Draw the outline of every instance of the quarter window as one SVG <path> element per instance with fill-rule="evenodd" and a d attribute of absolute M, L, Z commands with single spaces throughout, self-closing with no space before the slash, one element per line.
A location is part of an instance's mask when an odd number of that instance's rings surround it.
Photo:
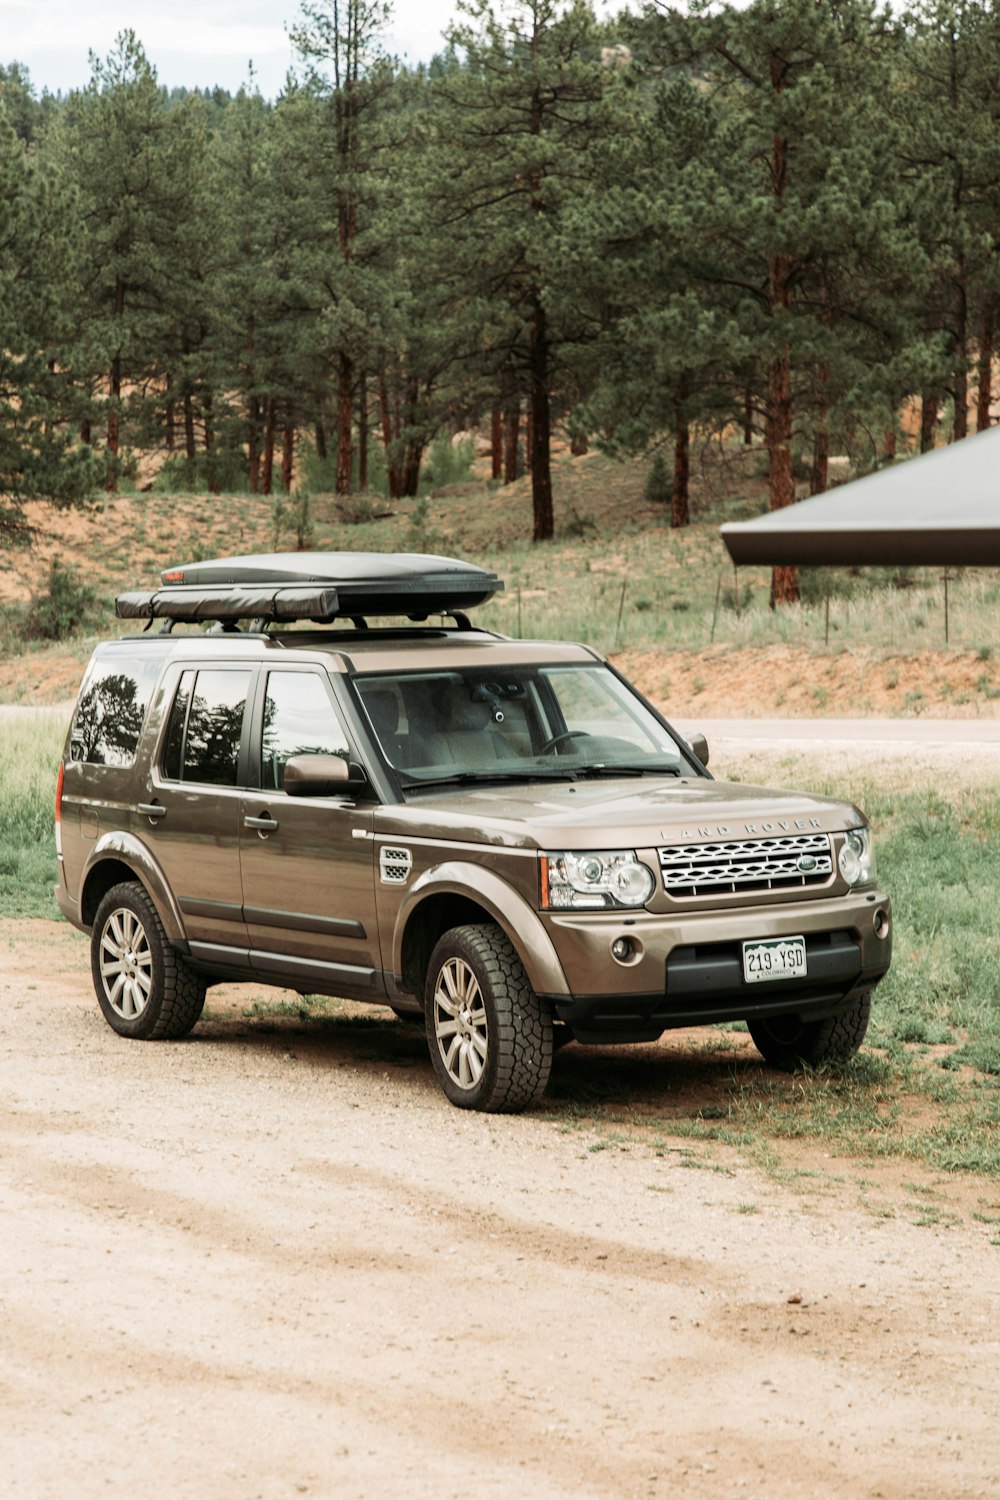
<path fill-rule="evenodd" d="M 73 760 L 115 767 L 127 767 L 133 765 L 143 721 L 163 660 L 152 657 L 141 659 L 115 653 L 98 660 L 82 691 L 73 724 L 70 755 Z"/>

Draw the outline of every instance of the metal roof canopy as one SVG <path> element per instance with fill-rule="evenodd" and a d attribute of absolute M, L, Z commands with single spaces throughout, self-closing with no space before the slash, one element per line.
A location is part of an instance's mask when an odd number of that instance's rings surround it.
<path fill-rule="evenodd" d="M 1000 566 L 1000 428 L 993 428 L 924 455 L 903 462 L 749 522 L 723 524 L 719 532 L 735 564 L 826 566 Z"/>
<path fill-rule="evenodd" d="M 291 621 L 305 619 L 326 623 L 343 616 L 400 615 L 422 620 L 428 613 L 452 613 L 483 603 L 505 587 L 497 574 L 462 560 L 429 555 L 334 552 L 303 552 L 238 556 L 170 567 L 161 573 L 162 589 L 121 594 L 116 601 L 116 613 L 123 618 L 161 618 L 180 621 L 256 619 Z"/>

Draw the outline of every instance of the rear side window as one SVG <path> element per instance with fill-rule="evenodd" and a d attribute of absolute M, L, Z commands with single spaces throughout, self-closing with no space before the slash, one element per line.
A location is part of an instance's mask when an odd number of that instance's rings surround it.
<path fill-rule="evenodd" d="M 85 680 L 73 721 L 70 744 L 71 760 L 115 767 L 127 767 L 133 764 L 146 711 L 162 665 L 162 659 L 155 656 L 139 656 L 116 652 L 98 659 Z"/>
<path fill-rule="evenodd" d="M 227 786 L 237 786 L 239 754 L 251 672 L 246 670 L 209 669 L 200 671 L 187 670 L 182 674 L 171 710 L 166 734 L 163 769 L 165 777 L 172 780 Z"/>

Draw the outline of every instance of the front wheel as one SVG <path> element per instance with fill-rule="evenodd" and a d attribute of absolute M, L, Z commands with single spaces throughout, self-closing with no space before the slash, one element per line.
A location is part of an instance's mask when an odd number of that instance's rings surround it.
<path fill-rule="evenodd" d="M 751 1037 L 764 1059 L 773 1066 L 790 1070 L 802 1064 L 817 1066 L 826 1062 L 846 1060 L 860 1048 L 867 1031 L 870 1016 L 872 991 L 864 992 L 845 1010 L 833 1016 L 815 1020 L 806 1020 L 796 1014 L 746 1021 Z"/>
<path fill-rule="evenodd" d="M 513 944 L 501 930 L 489 924 L 456 927 L 441 936 L 431 955 L 426 984 L 426 1022 L 429 1050 L 436 1075 L 447 1098 L 458 1107 L 488 1112 L 516 1112 L 535 1104 L 544 1093 L 552 1066 L 553 1026 L 548 1008 L 535 996 Z"/>
<path fill-rule="evenodd" d="M 134 1039 L 176 1039 L 186 1035 L 200 1018 L 205 1002 L 206 981 L 192 970 L 183 957 L 171 947 L 155 905 L 141 884 L 129 882 L 111 888 L 99 905 L 92 932 L 91 951 L 94 986 L 104 1018 L 119 1035 Z"/>

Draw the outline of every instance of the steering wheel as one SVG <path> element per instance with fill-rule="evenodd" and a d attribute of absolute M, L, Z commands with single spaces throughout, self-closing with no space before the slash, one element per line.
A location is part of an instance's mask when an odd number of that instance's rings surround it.
<path fill-rule="evenodd" d="M 579 737 L 590 737 L 588 731 L 574 730 L 567 730 L 550 738 L 540 749 L 539 754 L 544 755 L 554 753 L 560 745 Z"/>

